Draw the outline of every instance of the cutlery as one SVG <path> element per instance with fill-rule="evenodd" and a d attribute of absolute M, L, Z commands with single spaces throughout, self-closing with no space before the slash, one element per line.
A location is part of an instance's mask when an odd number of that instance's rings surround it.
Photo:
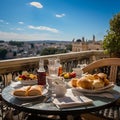
<path fill-rule="evenodd" d="M 75 96 L 82 102 L 84 102 L 84 100 L 82 96 Z"/>
<path fill-rule="evenodd" d="M 72 91 L 73 95 L 77 98 L 82 102 L 84 102 L 84 100 L 82 96 L 83 96 L 83 94 L 79 94 L 77 91 L 73 90 Z"/>
<path fill-rule="evenodd" d="M 50 97 L 51 96 L 48 96 L 44 98 L 43 101 L 37 100 L 38 101 L 29 102 L 21 104 L 21 106 L 25 106 L 28 107 L 41 103 L 47 103 L 51 102 Z"/>

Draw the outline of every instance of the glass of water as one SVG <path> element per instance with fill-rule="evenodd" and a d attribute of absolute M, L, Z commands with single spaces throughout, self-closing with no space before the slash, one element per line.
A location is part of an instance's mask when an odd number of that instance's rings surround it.
<path fill-rule="evenodd" d="M 55 60 L 57 59 L 53 58 L 49 58 L 48 61 L 48 68 L 49 76 L 56 77 L 58 76 L 58 68 L 59 68 L 56 64 Z"/>

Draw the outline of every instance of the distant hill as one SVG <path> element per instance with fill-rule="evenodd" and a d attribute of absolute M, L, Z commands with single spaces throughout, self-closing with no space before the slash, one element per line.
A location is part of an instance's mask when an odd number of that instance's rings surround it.
<path fill-rule="evenodd" d="M 59 40 L 34 40 L 26 41 L 22 40 L 24 41 L 20 40 L 12 40 L 13 41 L 23 42 L 32 43 L 71 43 L 73 41 L 69 41 L 65 40 L 67 41 Z M 0 43 L 8 42 L 11 41 L 11 40 L 7 41 L 9 40 L 0 40 Z"/>
<path fill-rule="evenodd" d="M 34 40 L 30 41 L 23 41 L 23 42 L 36 43 L 71 43 L 73 41 L 66 41 L 54 40 Z"/>

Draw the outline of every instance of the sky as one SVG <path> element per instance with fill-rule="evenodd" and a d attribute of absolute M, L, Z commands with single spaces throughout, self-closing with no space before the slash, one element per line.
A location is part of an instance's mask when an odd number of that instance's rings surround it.
<path fill-rule="evenodd" d="M 92 36 L 95 35 L 96 40 L 103 40 L 105 35 L 107 34 L 107 30 L 109 30 L 109 23 L 110 19 L 112 19 L 114 15 L 118 14 L 120 11 L 120 0 L 34 0 L 0 0 L 0 40 L 13 40 L 20 41 L 41 40 L 54 40 L 71 41 L 74 39 L 80 39 L 84 36 L 85 40 L 90 40 L 94 37 Z"/>

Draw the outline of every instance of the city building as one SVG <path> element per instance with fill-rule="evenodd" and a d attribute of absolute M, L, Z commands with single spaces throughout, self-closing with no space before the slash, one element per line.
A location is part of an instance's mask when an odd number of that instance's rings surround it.
<path fill-rule="evenodd" d="M 86 42 L 84 37 L 81 38 L 83 39 L 76 39 L 78 40 L 73 39 L 72 44 L 72 52 L 77 52 L 89 50 L 102 50 L 103 49 L 102 46 L 102 41 L 96 41 L 95 36 L 96 35 L 93 35 L 93 39 L 92 40 L 88 40 L 88 42 L 86 39 Z"/>

